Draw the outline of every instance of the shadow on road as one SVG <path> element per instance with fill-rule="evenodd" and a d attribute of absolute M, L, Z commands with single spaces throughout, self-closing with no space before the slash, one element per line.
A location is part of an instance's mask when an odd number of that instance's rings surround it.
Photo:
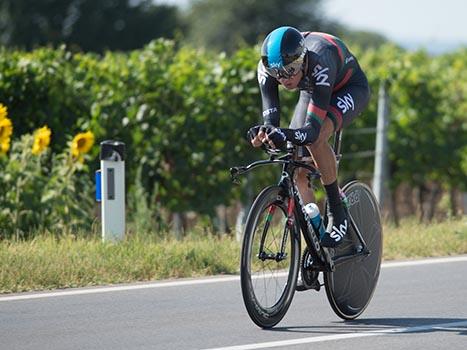
<path fill-rule="evenodd" d="M 443 332 L 456 332 L 460 335 L 467 335 L 467 318 L 426 318 L 376 318 L 360 319 L 348 321 L 334 322 L 326 326 L 305 326 L 283 327 L 275 327 L 270 331 L 279 332 L 301 333 L 316 334 L 333 334 L 357 332 L 372 332 L 383 331 L 387 329 L 402 328 L 412 328 L 402 333 L 409 333 L 416 332 L 420 333 Z M 432 329 L 427 327 L 433 326 Z M 418 330 L 416 328 L 423 328 Z"/>

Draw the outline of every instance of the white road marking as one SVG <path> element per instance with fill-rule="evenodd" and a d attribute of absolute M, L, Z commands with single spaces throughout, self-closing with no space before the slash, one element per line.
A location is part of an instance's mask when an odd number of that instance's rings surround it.
<path fill-rule="evenodd" d="M 0 302 L 26 300 L 45 298 L 92 294 L 136 290 L 186 286 L 208 284 L 226 282 L 239 281 L 240 277 L 238 276 L 227 276 L 225 277 L 219 277 L 171 281 L 167 282 L 160 282 L 144 283 L 133 285 L 124 285 L 103 287 L 99 287 L 84 289 L 80 288 L 60 291 L 19 294 L 8 296 L 0 297 Z M 429 259 L 406 261 L 390 262 L 384 263 L 380 266 L 383 268 L 389 268 L 409 266 L 413 266 L 431 264 L 446 263 L 463 262 L 467 261 L 467 255 L 461 256 Z"/>
<path fill-rule="evenodd" d="M 382 264 L 382 268 L 403 267 L 410 266 L 425 265 L 443 263 L 463 262 L 467 261 L 467 256 L 462 256 L 448 257 L 438 258 L 434 258 L 418 260 L 399 261 L 391 262 L 386 262 Z"/>
<path fill-rule="evenodd" d="M 445 323 L 411 327 L 386 329 L 353 333 L 349 333 L 321 336 L 294 339 L 260 343 L 216 348 L 204 349 L 207 350 L 244 350 L 259 349 L 288 346 L 304 344 L 315 343 L 337 340 L 368 337 L 379 336 L 390 334 L 412 333 L 426 331 L 443 329 L 453 329 L 450 327 L 456 327 L 467 326 L 467 321 L 461 321 L 459 322 Z M 458 328 L 462 331 L 466 331 L 466 328 Z"/>

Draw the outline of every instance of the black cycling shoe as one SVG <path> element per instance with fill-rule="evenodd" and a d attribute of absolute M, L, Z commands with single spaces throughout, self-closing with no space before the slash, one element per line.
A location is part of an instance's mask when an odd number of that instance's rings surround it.
<path fill-rule="evenodd" d="M 331 213 L 329 218 L 329 222 L 332 222 L 332 226 L 328 229 L 327 229 L 325 234 L 320 241 L 322 246 L 328 248 L 334 248 L 341 244 L 344 240 L 344 238 L 349 230 L 350 224 L 344 209 L 342 205 L 339 205 L 338 208 L 331 209 Z"/>
<path fill-rule="evenodd" d="M 304 291 L 312 289 L 319 291 L 321 287 L 321 286 L 318 280 L 317 279 L 312 281 L 311 283 L 307 282 L 302 276 L 301 278 L 297 280 L 296 291 Z"/>

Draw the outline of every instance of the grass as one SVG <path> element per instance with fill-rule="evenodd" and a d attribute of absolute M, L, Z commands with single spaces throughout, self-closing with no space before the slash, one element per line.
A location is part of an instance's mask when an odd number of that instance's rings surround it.
<path fill-rule="evenodd" d="M 240 244 L 230 237 L 204 236 L 191 236 L 181 241 L 162 239 L 147 235 L 135 235 L 118 244 L 103 243 L 97 238 L 76 237 L 71 235 L 59 238 L 48 234 L 40 234 L 35 239 L 27 241 L 8 240 L 0 242 L 0 293 L 20 292 L 25 291 L 97 285 L 221 274 L 237 274 L 239 267 Z M 384 230 L 384 260 L 467 254 L 467 217 L 429 225 L 419 225 L 416 221 L 410 220 L 403 221 L 399 229 L 386 224 Z"/>
<path fill-rule="evenodd" d="M 463 254 L 467 254 L 467 215 L 462 218 L 455 220 L 447 220 L 442 222 L 426 225 L 421 225 L 415 220 L 404 220 L 398 228 L 390 226 L 386 226 L 384 232 L 384 249 L 383 258 L 386 260 L 428 257 L 446 256 Z"/>
<path fill-rule="evenodd" d="M 133 237 L 119 244 L 103 243 L 99 239 L 79 238 L 69 236 L 58 239 L 50 235 L 41 235 L 33 240 L 20 242 L 9 241 L 0 243 L 0 263 L 2 267 L 0 274 L 0 293 L 10 292 L 107 284 L 184 277 L 200 276 L 227 273 L 236 273 L 238 269 L 239 245 L 234 240 L 211 237 L 193 239 L 189 238 L 183 241 L 169 240 L 156 241 L 148 237 Z"/>

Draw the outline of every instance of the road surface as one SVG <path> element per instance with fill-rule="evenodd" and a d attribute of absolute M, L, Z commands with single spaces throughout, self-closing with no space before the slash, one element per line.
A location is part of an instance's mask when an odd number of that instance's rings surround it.
<path fill-rule="evenodd" d="M 81 289 L 74 289 L 0 296 L 0 349 L 49 349 L 217 349 L 346 349 L 441 349 L 467 349 L 467 255 L 459 257 L 384 264 L 376 291 L 368 308 L 357 320 L 344 322 L 335 315 L 329 305 L 324 291 L 309 291 L 297 293 L 285 318 L 272 330 L 263 330 L 254 325 L 249 318 L 243 304 L 238 276 L 229 276 Z"/>

